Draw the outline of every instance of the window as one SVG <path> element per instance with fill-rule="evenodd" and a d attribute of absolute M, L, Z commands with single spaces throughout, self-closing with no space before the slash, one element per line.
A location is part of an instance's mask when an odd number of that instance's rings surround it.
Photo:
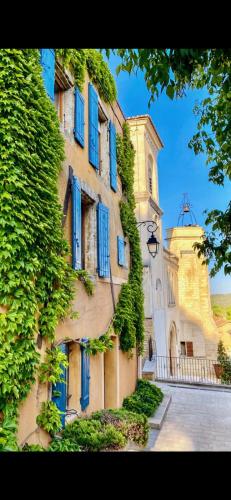
<path fill-rule="evenodd" d="M 57 112 L 60 123 L 64 125 L 65 118 L 64 99 L 65 90 L 68 90 L 72 85 L 67 75 L 66 75 L 64 70 L 56 60 L 55 69 L 54 90 L 54 102 Z"/>
<path fill-rule="evenodd" d="M 55 80 L 54 100 L 55 104 L 55 105 L 60 123 L 63 123 L 64 113 L 64 107 L 63 96 L 64 92 L 63 90 Z"/>
<path fill-rule="evenodd" d="M 185 342 L 180 342 L 181 350 L 181 356 L 193 357 L 193 342 L 189 341 Z"/>
<path fill-rule="evenodd" d="M 81 222 L 82 220 L 81 227 L 81 269 L 88 269 L 91 267 L 91 263 L 89 261 L 91 247 L 90 249 L 90 242 L 92 230 L 91 217 L 93 206 L 94 208 L 94 201 L 83 191 L 81 191 Z M 95 216 L 95 209 L 94 214 Z"/>
<path fill-rule="evenodd" d="M 150 155 L 148 158 L 148 189 L 151 195 L 153 194 L 153 161 Z"/>
<path fill-rule="evenodd" d="M 175 304 L 175 291 L 174 293 L 175 288 L 174 277 L 175 279 L 174 274 L 172 271 L 168 270 L 167 274 L 168 292 L 168 305 L 170 306 L 174 306 Z"/>
<path fill-rule="evenodd" d="M 98 147 L 99 167 L 99 175 L 102 175 L 103 167 L 103 152 L 104 152 L 106 148 L 107 134 L 107 123 L 108 121 L 106 116 L 100 104 L 98 106 Z"/>
<path fill-rule="evenodd" d="M 94 258 L 94 242 L 96 229 L 95 216 L 95 202 L 86 191 L 83 190 L 80 182 L 77 176 L 73 176 L 72 185 L 72 265 L 74 269 L 86 269 L 93 274 L 95 265 Z"/>
<path fill-rule="evenodd" d="M 118 259 L 118 263 L 120 266 L 124 266 L 126 265 L 125 260 L 125 241 L 123 237 L 117 236 L 117 249 Z"/>
<path fill-rule="evenodd" d="M 162 302 L 161 298 L 162 299 L 161 295 L 162 291 L 162 286 L 161 281 L 162 280 L 158 279 L 156 281 L 156 297 L 157 307 L 159 310 L 162 306 Z"/>

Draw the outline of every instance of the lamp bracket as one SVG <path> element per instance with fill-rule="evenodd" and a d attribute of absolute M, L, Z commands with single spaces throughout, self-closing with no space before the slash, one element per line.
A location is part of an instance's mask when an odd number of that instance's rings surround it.
<path fill-rule="evenodd" d="M 151 233 L 154 233 L 158 228 L 158 227 L 155 221 L 149 220 L 145 221 L 142 221 L 137 223 L 137 227 L 139 227 L 143 225 L 144 226 L 148 225 L 147 226 L 147 230 Z"/>

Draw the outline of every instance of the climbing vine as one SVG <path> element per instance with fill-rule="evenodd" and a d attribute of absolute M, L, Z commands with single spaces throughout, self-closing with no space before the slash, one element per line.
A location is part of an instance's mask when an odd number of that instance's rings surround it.
<path fill-rule="evenodd" d="M 94 290 L 94 286 L 93 283 L 90 278 L 89 274 L 86 270 L 82 269 L 76 271 L 77 278 L 82 282 L 88 295 L 90 296 L 93 295 Z"/>
<path fill-rule="evenodd" d="M 1 418 L 0 436 L 5 435 L 4 447 L 13 449 L 17 427 L 18 405 L 27 395 L 34 380 L 39 358 L 35 343 L 36 333 L 51 339 L 60 320 L 69 314 L 74 293 L 74 281 L 76 274 L 67 262 L 68 245 L 63 236 L 62 223 L 62 211 L 59 203 L 57 186 L 58 176 L 64 155 L 64 142 L 61 134 L 55 108 L 47 96 L 42 79 L 38 49 L 0 49 L 0 307 L 0 410 Z"/>
<path fill-rule="evenodd" d="M 52 341 L 59 321 L 71 313 L 71 304 L 74 297 L 74 280 L 78 277 L 83 283 L 88 294 L 93 295 L 93 285 L 86 272 L 73 270 L 67 261 L 69 246 L 63 235 L 62 222 L 62 211 L 59 203 L 57 181 L 64 155 L 64 143 L 55 109 L 46 93 L 42 78 L 38 49 L 0 49 L 0 375 L 0 450 L 18 450 L 16 438 L 19 403 L 27 396 L 34 380 L 40 357 L 35 346 L 37 333 Z M 119 170 L 126 198 L 121 202 L 121 217 L 124 233 L 128 236 L 131 250 L 131 267 L 128 284 L 122 286 L 120 297 L 114 320 L 115 329 L 119 332 L 122 350 L 131 350 L 136 343 L 139 353 L 142 353 L 143 331 L 143 315 L 142 268 L 138 233 L 134 214 L 133 173 L 134 154 L 129 137 L 128 128 L 125 124 L 123 138 L 118 139 L 118 156 Z M 86 69 L 105 102 L 112 102 L 116 97 L 116 87 L 112 76 L 100 53 L 94 49 L 56 49 L 56 54 L 62 58 L 64 64 L 73 68 L 76 84 L 80 89 L 83 84 Z M 66 363 L 56 350 L 48 349 L 39 371 L 40 382 L 58 382 L 60 375 L 58 365 Z M 60 427 L 60 412 L 52 400 L 43 404 L 36 422 L 49 432 L 55 433 Z M 112 348 L 113 344 L 108 331 L 98 339 L 90 339 L 86 347 L 91 355 Z"/>
<path fill-rule="evenodd" d="M 81 92 L 83 87 L 85 76 L 86 69 L 92 81 L 97 87 L 100 95 L 105 102 L 112 103 L 116 98 L 117 94 L 115 82 L 107 64 L 104 60 L 101 53 L 95 49 L 76 49 L 65 48 L 61 49 L 56 49 L 57 56 L 59 56 L 65 67 L 72 69 L 75 79 L 75 83 Z"/>
<path fill-rule="evenodd" d="M 134 184 L 134 160 L 135 152 L 130 137 L 129 128 L 126 122 L 123 126 L 123 136 L 117 135 L 117 154 L 118 172 L 121 179 L 124 198 L 120 204 L 120 215 L 124 234 L 128 237 L 130 246 L 130 270 L 128 283 L 122 285 L 118 302 L 114 318 L 114 326 L 115 330 L 120 336 L 120 343 L 123 351 L 129 351 L 137 345 L 138 354 L 142 354 L 143 350 L 144 334 L 144 313 L 143 306 L 144 298 L 142 284 L 142 277 L 143 269 L 140 242 L 136 219 L 134 211 L 135 207 L 135 200 L 133 188 Z"/>
<path fill-rule="evenodd" d="M 48 382 L 49 383 L 55 384 L 58 382 L 63 382 L 62 373 L 63 375 L 63 368 L 68 366 L 67 355 L 61 351 L 58 347 L 53 347 L 52 349 L 46 348 L 46 355 L 43 363 L 40 364 L 39 369 L 39 381 L 42 383 Z"/>
<path fill-rule="evenodd" d="M 108 350 L 112 350 L 113 348 L 113 342 L 110 335 L 110 331 L 109 330 L 104 334 L 102 335 L 98 338 L 88 339 L 88 342 L 80 342 L 80 346 L 81 345 L 85 348 L 86 354 L 91 355 L 95 355 L 100 352 L 105 352 Z"/>
<path fill-rule="evenodd" d="M 60 431 L 62 427 L 61 416 L 63 412 L 60 411 L 57 406 L 53 401 L 47 401 L 42 403 L 40 414 L 37 416 L 36 421 L 39 426 L 52 435 Z"/>

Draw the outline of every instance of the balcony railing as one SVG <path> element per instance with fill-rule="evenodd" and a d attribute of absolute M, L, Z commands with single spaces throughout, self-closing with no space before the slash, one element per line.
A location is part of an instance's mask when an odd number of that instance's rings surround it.
<path fill-rule="evenodd" d="M 202 358 L 181 356 L 182 357 L 174 357 L 154 356 L 155 376 L 157 380 L 165 380 L 177 382 L 193 383 L 212 384 L 221 385 L 219 384 L 231 385 L 231 376 L 229 380 L 224 376 L 224 370 L 218 362 L 219 361 Z"/>

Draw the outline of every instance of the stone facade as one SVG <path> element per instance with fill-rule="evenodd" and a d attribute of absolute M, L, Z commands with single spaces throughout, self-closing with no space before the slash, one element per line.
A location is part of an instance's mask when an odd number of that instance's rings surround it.
<path fill-rule="evenodd" d="M 210 296 L 208 269 L 197 256 L 196 252 L 193 248 L 194 243 L 201 240 L 204 230 L 198 226 L 191 226 L 175 227 L 168 230 L 167 235 L 168 248 L 165 248 L 163 242 L 161 217 L 163 213 L 159 205 L 157 156 L 163 145 L 149 114 L 128 118 L 132 142 L 135 149 L 135 169 L 134 186 L 136 201 L 136 216 L 139 223 L 146 220 L 153 221 L 157 224 L 158 228 L 155 233 L 160 243 L 158 253 L 154 259 L 149 254 L 146 243 L 150 234 L 147 230 L 147 225 L 140 225 L 140 232 L 143 261 L 143 284 L 145 300 L 145 346 L 143 362 L 143 374 L 149 377 L 150 373 L 149 350 L 149 342 L 152 329 L 153 341 L 153 351 L 159 356 L 177 357 L 183 355 L 183 347 L 189 342 L 191 351 L 188 355 L 207 358 L 216 359 L 219 336 L 217 328 L 212 315 Z"/>
<path fill-rule="evenodd" d="M 195 225 L 179 227 L 170 228 L 167 232 L 168 249 L 178 257 L 178 274 L 177 278 L 178 284 L 178 292 L 180 323 L 180 335 L 178 345 L 179 349 L 179 342 L 193 342 L 193 355 L 196 357 L 204 357 L 212 359 L 216 359 L 217 353 L 217 346 L 219 338 L 217 328 L 213 318 L 211 306 L 208 270 L 207 266 L 202 264 L 202 258 L 198 257 L 196 252 L 193 248 L 194 243 L 201 241 L 204 233 L 203 229 L 199 226 Z"/>

